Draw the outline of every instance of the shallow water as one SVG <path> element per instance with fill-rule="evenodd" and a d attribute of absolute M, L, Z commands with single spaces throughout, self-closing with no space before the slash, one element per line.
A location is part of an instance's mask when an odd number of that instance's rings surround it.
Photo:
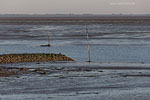
<path fill-rule="evenodd" d="M 143 24 L 108 24 L 96 24 L 92 23 L 85 26 L 81 22 L 81 25 L 72 23 L 71 25 L 63 24 L 58 24 L 32 25 L 26 25 L 20 24 L 16 25 L 12 24 L 1 24 L 0 27 L 0 54 L 17 53 L 62 53 L 68 56 L 73 58 L 75 60 L 81 62 L 88 61 L 87 46 L 86 35 L 85 30 L 86 26 L 89 29 L 89 36 L 91 47 L 91 58 L 93 62 L 112 63 L 150 63 L 150 27 L 149 25 L 145 25 L 143 21 Z M 49 48 L 45 47 L 40 47 L 41 44 L 47 44 L 47 35 L 50 34 L 51 43 L 52 47 Z"/>

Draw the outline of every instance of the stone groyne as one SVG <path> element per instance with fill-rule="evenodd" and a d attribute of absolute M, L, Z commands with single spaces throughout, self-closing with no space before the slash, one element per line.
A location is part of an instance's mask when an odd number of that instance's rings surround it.
<path fill-rule="evenodd" d="M 0 64 L 16 63 L 29 62 L 41 62 L 56 61 L 72 61 L 74 60 L 64 55 L 60 54 L 48 53 L 49 54 L 43 53 L 33 53 L 31 54 L 8 54 L 0 55 Z"/>

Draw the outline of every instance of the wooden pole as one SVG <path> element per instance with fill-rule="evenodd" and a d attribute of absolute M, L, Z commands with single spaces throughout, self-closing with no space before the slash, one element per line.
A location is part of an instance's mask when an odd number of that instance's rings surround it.
<path fill-rule="evenodd" d="M 49 31 L 47 37 L 48 37 L 48 41 L 47 39 L 48 44 L 44 45 L 39 45 L 42 47 L 51 47 L 50 42 L 50 34 Z"/>
<path fill-rule="evenodd" d="M 48 46 L 50 46 L 50 33 L 48 33 Z"/>
<path fill-rule="evenodd" d="M 89 41 L 88 37 L 89 39 L 88 34 L 88 29 L 86 29 L 86 32 L 88 44 L 88 58 L 89 58 L 88 62 L 91 62 L 90 53 L 90 45 Z"/>

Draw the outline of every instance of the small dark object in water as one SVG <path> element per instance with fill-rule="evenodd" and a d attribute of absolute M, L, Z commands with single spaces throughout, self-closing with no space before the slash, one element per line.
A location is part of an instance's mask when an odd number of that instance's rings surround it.
<path fill-rule="evenodd" d="M 88 62 L 89 62 L 89 63 L 93 61 L 88 60 L 90 61 L 85 61 Z"/>
<path fill-rule="evenodd" d="M 42 47 L 51 47 L 51 45 L 49 44 L 45 45 L 39 45 Z"/>
<path fill-rule="evenodd" d="M 51 46 L 50 43 L 50 33 L 48 36 L 48 44 L 46 45 L 41 45 L 41 47 L 50 47 Z"/>
<path fill-rule="evenodd" d="M 104 72 L 101 70 L 99 71 L 97 72 Z"/>

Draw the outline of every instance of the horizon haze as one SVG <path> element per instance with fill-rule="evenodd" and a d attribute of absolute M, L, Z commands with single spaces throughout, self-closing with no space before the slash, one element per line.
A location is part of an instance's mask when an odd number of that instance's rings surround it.
<path fill-rule="evenodd" d="M 0 0 L 0 14 L 150 14 L 149 8 L 150 9 L 149 5 L 150 1 L 146 0 L 107 0 L 81 0 L 83 1 L 79 0 L 43 0 L 45 1 L 37 0 L 11 0 L 13 1 L 7 0 Z"/>

